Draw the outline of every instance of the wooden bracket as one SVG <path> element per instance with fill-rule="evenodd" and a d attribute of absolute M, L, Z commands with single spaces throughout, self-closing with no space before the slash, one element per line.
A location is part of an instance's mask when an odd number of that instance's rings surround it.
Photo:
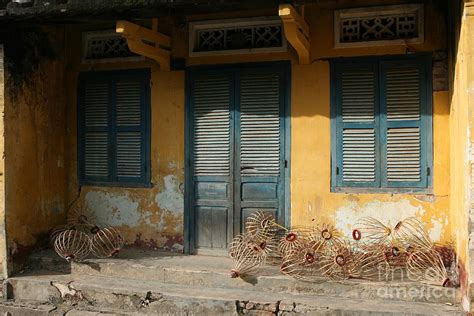
<path fill-rule="evenodd" d="M 158 28 L 157 19 L 153 19 L 153 29 L 149 29 L 139 25 L 126 21 L 121 20 L 116 22 L 116 32 L 122 35 L 127 41 L 128 46 L 131 52 L 153 59 L 159 63 L 161 70 L 170 71 L 170 52 L 171 42 L 170 37 L 158 32 Z"/>
<path fill-rule="evenodd" d="M 310 64 L 310 33 L 308 25 L 302 16 L 298 13 L 294 7 L 288 4 L 283 4 L 279 6 L 279 15 L 281 19 L 283 24 L 284 32 L 288 42 L 294 47 L 298 55 L 300 64 Z"/>

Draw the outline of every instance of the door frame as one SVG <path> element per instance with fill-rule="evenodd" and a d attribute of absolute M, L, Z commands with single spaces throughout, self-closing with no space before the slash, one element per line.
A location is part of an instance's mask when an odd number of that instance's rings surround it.
<path fill-rule="evenodd" d="M 290 189 L 291 173 L 291 74 L 291 65 L 290 61 L 276 61 L 272 62 L 257 62 L 237 64 L 202 65 L 187 67 L 185 71 L 185 106 L 184 117 L 185 121 L 184 146 L 184 166 L 185 170 L 184 199 L 184 253 L 189 254 L 194 254 L 195 237 L 193 203 L 192 195 L 193 191 L 192 187 L 192 140 L 193 131 L 191 128 L 192 113 L 191 102 L 191 85 L 194 73 L 200 71 L 224 70 L 233 71 L 243 69 L 274 68 L 280 68 L 284 74 L 284 84 L 287 94 L 283 101 L 285 113 L 284 122 L 284 142 L 285 172 L 284 179 L 285 195 L 283 208 L 284 212 L 284 223 L 287 227 L 291 222 L 291 193 Z"/>

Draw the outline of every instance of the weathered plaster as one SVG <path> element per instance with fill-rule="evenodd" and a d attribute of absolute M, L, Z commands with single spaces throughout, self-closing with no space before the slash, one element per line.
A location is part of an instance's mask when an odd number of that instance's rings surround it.
<path fill-rule="evenodd" d="M 85 206 L 96 215 L 99 222 L 114 226 L 128 225 L 132 227 L 137 225 L 141 219 L 138 207 L 138 202 L 131 199 L 128 192 L 124 192 L 115 194 L 102 190 L 98 191 L 89 191 L 85 196 Z"/>
<path fill-rule="evenodd" d="M 336 209 L 334 220 L 336 224 L 336 227 L 343 231 L 347 236 L 351 236 L 352 229 L 355 228 L 355 224 L 360 218 L 367 217 L 374 217 L 385 223 L 392 225 L 396 225 L 397 222 L 405 218 L 415 216 L 419 216 L 423 210 L 420 206 L 414 206 L 407 200 L 402 200 L 395 202 L 391 202 L 374 200 L 363 205 L 359 205 L 356 201 L 349 201 L 343 206 Z"/>
<path fill-rule="evenodd" d="M 34 77 L 34 85 L 25 87 L 19 99 L 6 104 L 5 149 L 7 165 L 7 222 L 9 249 L 14 258 L 20 256 L 51 228 L 65 220 L 64 209 L 79 195 L 95 213 L 101 223 L 119 226 L 128 244 L 149 249 L 164 248 L 179 251 L 183 249 L 184 122 L 185 78 L 184 71 L 163 72 L 152 62 L 116 63 L 81 65 L 81 31 L 111 28 L 103 25 L 81 27 L 75 25 L 66 27 L 66 61 L 44 62 Z M 451 101 L 447 92 L 434 92 L 434 177 L 432 194 L 347 194 L 330 192 L 330 132 L 329 67 L 326 58 L 345 56 L 364 56 L 406 53 L 407 47 L 403 45 L 389 47 L 333 49 L 333 10 L 307 6 L 304 16 L 311 24 L 311 65 L 296 65 L 294 52 L 290 49 L 287 53 L 187 58 L 187 28 L 178 28 L 173 31 L 173 58 L 185 58 L 188 65 L 285 60 L 292 60 L 291 133 L 291 216 L 293 225 L 304 225 L 325 221 L 333 223 L 347 233 L 358 218 L 370 215 L 394 223 L 403 217 L 416 216 L 424 222 L 434 240 L 444 242 L 455 241 L 462 262 L 468 262 L 465 205 L 469 203 L 466 190 L 469 172 L 467 165 L 470 136 L 466 127 L 472 115 L 466 110 L 469 98 L 463 94 L 467 90 L 461 70 L 455 93 Z M 151 95 L 152 101 L 151 156 L 152 182 L 150 188 L 83 187 L 80 191 L 77 182 L 76 102 L 77 76 L 80 71 L 140 68 L 152 69 Z M 426 42 L 408 47 L 417 52 L 428 52 L 446 49 L 444 24 L 442 14 L 427 4 L 425 15 Z M 399 1 L 341 1 L 340 5 L 360 5 L 393 4 Z M 472 53 L 461 49 L 457 69 L 470 69 L 464 60 L 465 55 L 472 59 Z M 57 32 L 57 43 L 64 47 L 61 34 Z M 237 12 L 220 18 L 243 15 Z M 470 19 L 465 26 L 472 28 Z M 470 46 L 462 42 L 465 50 Z"/>
<path fill-rule="evenodd" d="M 67 174 L 63 164 L 57 162 L 64 161 L 66 132 L 65 122 L 66 114 L 63 43 L 63 27 L 48 27 L 43 30 L 49 33 L 55 55 L 54 60 L 41 60 L 34 72 L 30 73 L 22 85 L 13 85 L 10 70 L 15 68 L 7 67 L 5 71 L 5 150 L 5 198 L 6 224 L 9 260 L 19 263 L 33 246 L 45 240 L 51 228 L 65 221 L 66 200 L 65 191 Z M 12 265 L 10 270 L 16 269 L 17 265 Z M 8 64 L 8 52 L 5 58 Z"/>
<path fill-rule="evenodd" d="M 421 205 L 414 205 L 407 199 L 396 201 L 384 201 L 374 200 L 363 205 L 359 205 L 356 201 L 350 201 L 336 210 L 334 221 L 337 228 L 344 232 L 345 236 L 351 236 L 352 231 L 356 226 L 357 221 L 364 217 L 373 217 L 384 223 L 394 226 L 400 221 L 409 217 L 416 217 L 422 219 L 427 230 L 432 240 L 437 241 L 443 240 L 444 231 L 449 223 L 447 210 L 438 214 L 426 216 L 426 209 Z"/>
<path fill-rule="evenodd" d="M 433 93 L 433 165 L 433 186 L 431 194 L 335 193 L 330 191 L 331 172 L 330 167 L 331 142 L 330 135 L 329 64 L 325 61 L 319 61 L 307 66 L 292 66 L 292 116 L 291 120 L 292 132 L 291 183 L 292 225 L 308 225 L 314 222 L 327 222 L 335 224 L 347 233 L 359 218 L 366 216 L 376 217 L 383 222 L 389 221 L 393 224 L 404 217 L 415 216 L 422 220 L 436 241 L 447 242 L 453 241 L 452 228 L 448 219 L 450 210 L 449 206 L 450 178 L 449 170 L 450 162 L 449 145 L 450 139 L 446 131 L 449 127 L 449 103 L 447 91 Z M 372 50 L 367 50 L 366 54 L 370 54 Z"/>
<path fill-rule="evenodd" d="M 450 118 L 449 95 L 447 91 L 437 91 L 433 93 L 433 185 L 432 192 L 428 194 L 349 194 L 330 192 L 330 157 L 331 151 L 330 128 L 330 100 L 329 63 L 324 59 L 335 57 L 386 55 L 405 55 L 407 51 L 420 52 L 446 51 L 446 29 L 443 13 L 438 6 L 427 4 L 425 8 L 425 40 L 423 44 L 368 47 L 334 49 L 333 10 L 309 5 L 305 6 L 304 16 L 311 28 L 311 65 L 297 65 L 295 52 L 290 49 L 289 53 L 244 55 L 240 56 L 187 57 L 187 47 L 178 45 L 172 49 L 176 56 L 186 58 L 188 65 L 228 63 L 285 59 L 292 59 L 291 132 L 291 225 L 310 225 L 316 222 L 327 222 L 334 223 L 347 232 L 348 226 L 362 216 L 374 216 L 383 221 L 394 221 L 405 216 L 415 216 L 422 220 L 434 240 L 444 243 L 454 242 L 453 232 L 456 228 L 451 220 L 450 195 L 450 161 L 451 157 L 449 136 Z M 372 5 L 387 5 L 399 3 L 400 1 L 347 1 L 338 1 L 338 5 L 354 7 Z M 184 30 L 178 30 L 175 34 L 177 39 L 187 38 Z M 189 19 L 200 19 L 197 15 Z M 208 18 L 218 18 L 216 15 Z"/>
<path fill-rule="evenodd" d="M 451 171 L 452 180 L 451 185 L 452 197 L 450 203 L 450 220 L 455 228 L 453 232 L 458 258 L 458 263 L 460 274 L 461 289 L 463 293 L 463 306 L 467 312 L 470 308 L 469 284 L 474 282 L 473 277 L 474 260 L 472 256 L 473 249 L 469 249 L 469 233 L 473 234 L 473 224 L 469 222 L 470 217 L 469 210 L 474 214 L 472 190 L 473 179 L 472 168 L 474 161 L 473 151 L 474 137 L 472 130 L 474 123 L 474 101 L 472 91 L 474 83 L 474 76 L 472 71 L 474 64 L 473 38 L 474 34 L 474 17 L 472 13 L 472 5 L 468 4 L 464 9 L 462 18 L 459 25 L 453 27 L 460 33 L 455 33 L 456 49 L 453 53 L 457 53 L 453 58 L 454 75 L 452 84 L 451 109 L 451 127 L 450 131 L 452 160 Z"/>
<path fill-rule="evenodd" d="M 448 224 L 448 219 L 446 218 L 444 219 L 437 220 L 433 219 L 431 222 L 431 229 L 429 229 L 429 235 L 432 240 L 440 240 L 441 238 L 441 234 L 443 230 L 443 227 Z"/>
<path fill-rule="evenodd" d="M 147 189 L 109 188 L 88 187 L 84 189 L 83 193 L 85 205 L 96 216 L 98 223 L 110 225 L 120 228 L 125 237 L 128 244 L 139 244 L 148 248 L 159 248 L 166 247 L 180 251 L 182 250 L 182 238 L 179 238 L 183 233 L 182 217 L 184 213 L 168 210 L 157 204 L 158 196 L 170 195 L 171 187 L 166 187 Z M 182 209 L 183 208 L 178 202 L 173 203 Z M 175 195 L 180 191 L 173 191 Z M 179 243 L 175 240 L 181 240 Z"/>
<path fill-rule="evenodd" d="M 97 186 L 82 186 L 80 197 L 97 216 L 100 222 L 118 227 L 124 235 L 126 243 L 150 249 L 165 248 L 182 252 L 183 234 L 184 194 L 182 189 L 184 182 L 184 72 L 180 71 L 163 72 L 159 70 L 157 65 L 152 61 L 111 63 L 88 65 L 81 65 L 81 28 L 72 25 L 66 30 L 69 37 L 68 46 L 69 66 L 71 70 L 68 74 L 70 95 L 69 100 L 72 109 L 76 109 L 76 97 L 77 75 L 80 71 L 103 70 L 137 68 L 151 68 L 151 157 L 151 186 L 146 188 L 136 188 Z M 68 192 L 71 200 L 75 197 L 79 189 L 76 182 L 76 114 L 75 110 L 69 113 L 68 122 L 72 132 L 69 136 L 70 152 L 68 159 L 72 162 L 69 166 L 69 171 L 72 176 Z"/>
<path fill-rule="evenodd" d="M 184 197 L 180 189 L 180 184 L 177 176 L 173 175 L 169 175 L 164 177 L 164 188 L 161 192 L 157 194 L 155 201 L 159 208 L 169 211 L 173 213 L 177 213 L 182 215 L 184 211 Z"/>
<path fill-rule="evenodd" d="M 405 54 L 406 46 L 339 49 L 334 49 L 332 29 L 333 11 L 308 5 L 305 10 L 305 18 L 310 21 L 312 38 L 312 64 L 304 66 L 293 64 L 292 68 L 291 129 L 291 212 L 292 224 L 311 224 L 313 220 L 334 222 L 341 221 L 340 225 L 345 227 L 360 214 L 382 215 L 381 219 L 391 220 L 404 214 L 418 216 L 423 219 L 431 233 L 438 240 L 451 240 L 450 228 L 445 217 L 449 210 L 449 154 L 445 150 L 449 145 L 449 139 L 443 131 L 450 125 L 447 92 L 435 93 L 435 133 L 434 137 L 435 147 L 435 175 L 433 193 L 429 195 L 351 194 L 330 193 L 330 176 L 329 71 L 328 62 L 319 59 L 338 56 L 364 56 L 390 54 Z M 139 189 L 96 187 L 83 187 L 82 195 L 99 213 L 102 220 L 120 225 L 128 243 L 154 248 L 181 239 L 183 234 L 184 184 L 184 71 L 161 72 L 153 62 L 113 63 L 81 66 L 80 45 L 81 28 L 68 26 L 69 85 L 71 109 L 75 109 L 77 72 L 81 71 L 148 67 L 152 68 L 152 133 L 151 137 L 152 187 Z M 188 58 L 186 29 L 176 28 L 173 33 L 173 44 L 172 53 L 174 58 L 185 58 L 188 65 L 264 61 L 289 59 L 295 62 L 294 52 L 290 49 L 287 53 L 202 57 Z M 429 51 L 446 49 L 444 26 L 441 13 L 427 5 L 425 18 L 427 31 L 425 43 L 413 46 L 416 51 Z M 70 144 L 70 173 L 74 182 L 76 169 L 75 111 L 70 111 L 69 123 L 71 127 Z M 236 12 L 229 15 L 213 15 L 206 18 L 220 18 L 239 17 L 243 14 Z M 77 187 L 73 181 L 68 192 L 72 199 L 76 194 Z M 194 15 L 190 20 L 204 18 Z M 365 5 L 368 1 L 359 1 L 359 5 Z"/>

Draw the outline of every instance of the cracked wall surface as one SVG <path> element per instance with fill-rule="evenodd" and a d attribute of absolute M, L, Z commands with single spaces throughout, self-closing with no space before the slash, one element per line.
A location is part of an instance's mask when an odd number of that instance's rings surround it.
<path fill-rule="evenodd" d="M 449 97 L 446 85 L 438 84 L 432 94 L 433 100 L 433 183 L 432 192 L 412 194 L 396 193 L 370 193 L 366 192 L 354 193 L 341 193 L 331 192 L 331 158 L 330 111 L 331 107 L 330 92 L 330 72 L 328 58 L 359 56 L 406 55 L 407 47 L 403 45 L 378 46 L 340 49 L 334 48 L 333 19 L 333 10 L 308 6 L 305 10 L 305 16 L 311 27 L 311 65 L 292 65 L 291 123 L 291 222 L 295 225 L 309 225 L 314 222 L 328 222 L 334 224 L 349 236 L 354 225 L 360 217 L 371 216 L 393 225 L 403 218 L 414 216 L 422 220 L 433 239 L 444 243 L 453 242 L 450 214 L 450 141 L 449 134 L 450 118 Z M 435 54 L 445 62 L 447 48 L 445 23 L 442 8 L 435 5 L 425 4 L 425 43 L 410 46 L 411 50 L 418 53 L 427 52 L 442 52 Z M 354 7 L 363 6 L 364 1 L 338 1 L 340 5 L 349 4 Z M 435 81 L 448 80 L 442 77 L 439 71 L 435 71 Z M 384 5 L 398 3 L 395 1 L 383 1 Z M 383 4 L 372 0 L 371 5 Z M 434 70 L 440 66 L 434 63 Z"/>
<path fill-rule="evenodd" d="M 41 32 L 48 34 L 46 38 L 50 41 L 53 57 L 49 59 L 38 59 L 39 63 L 31 68 L 31 72 L 27 73 L 19 80 L 20 69 L 24 69 L 22 63 L 31 62 L 25 58 L 18 62 L 19 51 L 14 51 L 12 42 L 6 43 L 5 54 L 5 62 L 8 66 L 5 70 L 4 152 L 5 166 L 5 212 L 9 262 L 17 263 L 22 261 L 33 247 L 45 241 L 51 228 L 65 221 L 67 176 L 65 166 L 66 120 L 66 111 L 64 79 L 64 53 L 63 49 L 64 33 L 62 27 L 45 27 Z M 17 48 L 24 53 L 27 47 Z M 15 270 L 17 266 L 13 265 L 8 270 Z"/>
<path fill-rule="evenodd" d="M 446 243 L 453 241 L 450 217 L 450 171 L 449 136 L 445 132 L 449 127 L 449 100 L 446 84 L 438 85 L 433 94 L 434 168 L 433 191 L 426 194 L 392 194 L 330 193 L 330 135 L 329 64 L 326 58 L 337 57 L 405 54 L 406 46 L 334 49 L 332 29 L 333 10 L 308 5 L 305 10 L 305 17 L 311 24 L 312 65 L 297 65 L 291 50 L 287 53 L 241 55 L 237 56 L 187 57 L 187 27 L 178 27 L 166 19 L 160 19 L 160 29 L 173 38 L 172 57 L 185 59 L 187 65 L 224 64 L 288 59 L 292 60 L 291 131 L 291 225 L 310 225 L 316 222 L 331 222 L 347 234 L 359 217 L 373 216 L 383 221 L 394 223 L 405 217 L 415 216 L 424 221 L 432 239 Z M 110 26 L 91 26 L 86 28 L 68 27 L 68 66 L 71 71 L 68 78 L 70 94 L 69 102 L 74 110 L 77 71 L 152 67 L 152 131 L 151 135 L 152 189 L 139 189 L 100 187 L 82 187 L 81 197 L 91 209 L 96 212 L 101 220 L 120 227 L 126 237 L 127 243 L 150 249 L 163 248 L 181 251 L 183 243 L 184 183 L 184 139 L 185 75 L 183 71 L 161 72 L 153 62 L 127 62 L 85 65 L 81 64 L 80 47 L 81 31 L 85 30 L 110 28 Z M 426 5 L 426 31 L 424 44 L 415 44 L 412 49 L 417 52 L 441 52 L 436 56 L 446 56 L 446 33 L 442 9 L 434 5 Z M 75 184 L 76 170 L 75 113 L 71 111 L 68 122 L 71 128 L 70 147 L 70 160 L 74 161 L 69 169 L 72 176 L 69 193 L 72 199 L 79 190 Z M 242 12 L 229 14 L 216 14 L 205 17 L 210 19 L 243 17 Z M 399 1 L 373 1 L 370 4 L 395 4 Z M 274 13 L 263 11 L 244 15 L 266 15 Z M 363 1 L 350 1 L 351 6 L 364 5 Z M 438 71 L 436 80 L 446 80 Z M 189 20 L 204 19 L 198 16 L 189 16 Z M 439 68 L 439 60 L 434 67 Z"/>
<path fill-rule="evenodd" d="M 99 222 L 118 227 L 123 234 L 127 243 L 141 248 L 152 249 L 164 248 L 168 250 L 181 252 L 183 248 L 184 177 L 184 71 L 163 72 L 159 70 L 158 65 L 152 61 L 91 64 L 82 64 L 82 28 L 71 26 L 66 29 L 69 38 L 67 50 L 69 58 L 67 66 L 70 70 L 67 75 L 68 87 L 68 102 L 70 110 L 68 118 L 69 134 L 69 170 L 70 179 L 68 191 L 69 199 L 73 200 L 79 196 L 87 208 L 95 213 Z M 151 74 L 151 157 L 151 188 L 110 187 L 106 186 L 77 186 L 77 163 L 76 104 L 77 97 L 76 92 L 78 73 L 85 71 L 95 71 L 128 68 L 151 68 Z M 113 24 L 105 26 L 95 25 L 95 29 L 114 28 Z"/>
<path fill-rule="evenodd" d="M 19 200 L 7 217 L 11 230 L 9 237 L 11 254 L 14 258 L 36 242 L 39 236 L 64 220 L 64 209 L 79 197 L 95 213 L 101 222 L 120 227 L 128 244 L 147 249 L 163 248 L 176 251 L 183 250 L 184 212 L 184 167 L 185 70 L 160 71 L 156 63 L 149 61 L 93 63 L 82 64 L 82 32 L 113 29 L 116 25 L 112 23 L 61 26 L 64 38 L 56 36 L 57 44 L 65 49 L 63 64 L 51 62 L 40 68 L 48 74 L 37 78 L 38 82 L 33 91 L 44 90 L 46 106 L 32 110 L 24 103 L 36 96 L 29 89 L 23 92 L 21 102 L 6 114 L 11 123 L 5 133 L 12 135 L 11 142 L 7 143 L 6 158 L 15 162 L 9 203 Z M 445 85 L 440 85 L 433 93 L 434 147 L 433 192 L 428 194 L 388 194 L 336 193 L 330 192 L 330 90 L 328 58 L 338 57 L 406 54 L 406 46 L 333 49 L 333 10 L 310 5 L 305 8 L 305 17 L 311 24 L 312 65 L 297 65 L 293 51 L 272 54 L 262 53 L 237 56 L 188 57 L 188 30 L 171 19 L 160 19 L 160 31 L 171 35 L 173 42 L 172 53 L 173 59 L 184 59 L 187 66 L 282 60 L 292 60 L 291 105 L 291 225 L 310 225 L 315 222 L 331 222 L 347 234 L 358 218 L 369 215 L 393 223 L 404 217 L 416 216 L 423 221 L 434 241 L 449 242 L 464 242 L 454 238 L 455 220 L 451 213 L 452 171 L 451 166 L 450 137 L 446 131 L 450 129 L 450 100 Z M 96 186 L 77 186 L 77 80 L 79 72 L 130 68 L 151 68 L 151 159 L 152 181 L 150 188 L 135 188 Z M 424 44 L 415 44 L 411 49 L 417 52 L 446 52 L 446 34 L 442 9 L 434 5 L 426 5 L 425 11 L 426 31 Z M 256 11 L 249 13 L 212 14 L 205 17 L 189 16 L 187 20 L 234 18 L 245 16 L 273 15 L 274 11 Z M 363 6 L 368 1 L 341 1 L 340 5 Z M 370 1 L 370 5 L 396 4 L 400 1 Z M 8 148 L 19 148 L 9 154 Z M 22 199 L 26 195 L 31 198 Z"/>

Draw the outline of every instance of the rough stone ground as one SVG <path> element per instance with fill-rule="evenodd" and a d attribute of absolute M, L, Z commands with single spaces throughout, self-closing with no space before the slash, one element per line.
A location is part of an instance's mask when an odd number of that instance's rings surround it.
<path fill-rule="evenodd" d="M 463 314 L 455 304 L 458 299 L 455 292 L 432 297 L 426 294 L 412 297 L 402 292 L 414 288 L 429 292 L 439 287 L 431 287 L 409 282 L 377 282 L 361 281 L 329 282 L 324 279 L 311 283 L 297 281 L 278 274 L 275 268 L 264 269 L 258 277 L 246 279 L 230 279 L 227 272 L 231 262 L 226 258 L 195 256 L 183 256 L 158 253 L 144 253 L 129 251 L 119 258 L 106 260 L 102 259 L 90 260 L 81 264 L 65 264 L 50 253 L 41 253 L 33 256 L 30 266 L 35 268 L 21 275 L 10 278 L 4 284 L 5 295 L 9 300 L 0 305 L 0 313 L 7 315 L 154 315 L 321 315 L 439 315 Z M 396 298 L 379 292 L 380 288 L 393 289 L 402 293 Z"/>

